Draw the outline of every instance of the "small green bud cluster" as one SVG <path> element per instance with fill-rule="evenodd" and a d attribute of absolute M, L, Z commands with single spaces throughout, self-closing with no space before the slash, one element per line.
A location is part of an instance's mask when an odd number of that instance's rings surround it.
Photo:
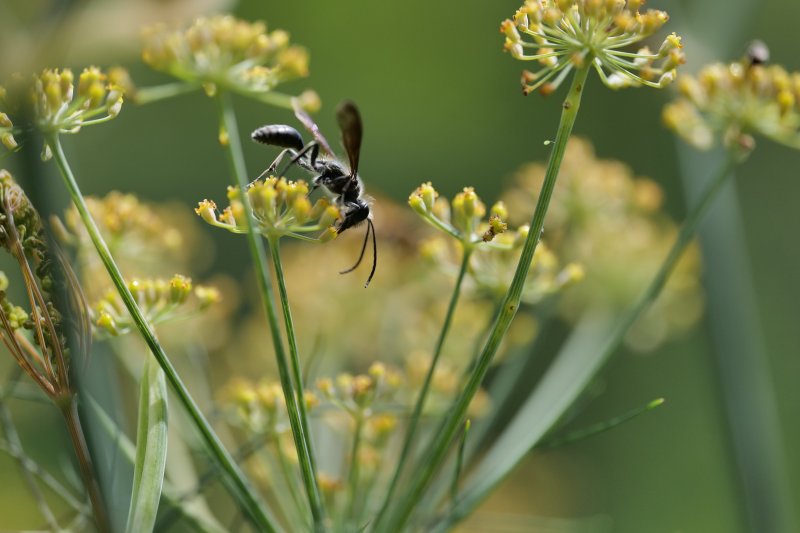
<path fill-rule="evenodd" d="M 460 261 L 461 248 L 470 252 L 469 274 L 479 290 L 495 298 L 504 294 L 513 276 L 522 247 L 528 235 L 528 225 L 523 225 L 511 231 L 507 221 L 510 213 L 505 202 L 499 200 L 489 210 L 488 220 L 486 206 L 470 186 L 455 195 L 451 202 L 441 198 L 430 183 L 424 183 L 409 196 L 409 205 L 429 223 L 458 241 L 437 236 L 424 241 L 419 249 L 422 256 L 449 272 L 457 272 Z M 573 264 L 562 269 L 557 259 L 545 246 L 540 246 L 537 250 L 522 298 L 533 304 L 582 278 L 582 268 Z"/>
<path fill-rule="evenodd" d="M 326 198 L 320 198 L 313 205 L 308 197 L 309 191 L 307 183 L 303 181 L 294 181 L 272 176 L 254 182 L 247 188 L 247 194 L 257 225 L 257 230 L 266 235 L 271 234 L 325 242 L 334 239 L 337 234 L 334 224 L 340 217 L 340 211 Z M 219 212 L 215 203 L 209 200 L 200 201 L 195 211 L 205 222 L 235 233 L 247 233 L 246 211 L 241 198 L 241 190 L 237 187 L 228 187 L 229 205 Z M 316 234 L 313 238 L 305 234 Z"/>
<path fill-rule="evenodd" d="M 746 58 L 728 65 L 717 63 L 706 66 L 695 76 L 684 76 L 679 84 L 680 98 L 665 107 L 663 117 L 665 124 L 689 143 L 700 149 L 709 149 L 719 138 L 727 147 L 737 147 L 747 151 L 755 145 L 751 135 L 761 135 L 781 144 L 800 149 L 800 72 L 789 73 L 780 65 L 765 65 Z"/>
<path fill-rule="evenodd" d="M 18 149 L 18 144 L 14 136 L 14 124 L 6 111 L 9 106 L 7 100 L 7 91 L 4 87 L 0 86 L 0 141 L 7 149 L 12 151 Z"/>
<path fill-rule="evenodd" d="M 446 199 L 442 199 L 429 181 L 419 186 L 409 197 L 408 201 L 411 208 L 430 224 L 461 241 L 464 245 L 470 247 L 476 244 L 490 242 L 508 229 L 507 224 L 503 221 L 509 215 L 504 205 L 499 203 L 492 207 L 490 218 L 485 220 L 487 212 L 486 207 L 472 187 L 466 187 L 448 203 Z"/>
<path fill-rule="evenodd" d="M 640 0 L 527 0 L 511 19 L 504 20 L 499 31 L 505 35 L 505 48 L 515 59 L 539 62 L 542 66 L 538 72 L 525 71 L 521 79 L 525 95 L 537 90 L 546 95 L 557 89 L 572 69 L 582 67 L 590 62 L 605 85 L 613 89 L 644 85 L 660 88 L 672 82 L 676 75 L 676 68 L 685 62 L 680 36 L 673 34 L 665 39 L 656 53 L 644 46 L 634 53 L 622 50 L 650 36 L 660 29 L 669 19 L 667 13 L 656 10 L 638 11 L 644 2 Z"/>
<path fill-rule="evenodd" d="M 156 324 L 193 315 L 205 310 L 221 301 L 221 294 L 216 288 L 205 286 L 193 286 L 191 279 L 181 275 L 175 275 L 170 280 L 158 279 L 135 279 L 128 282 L 128 288 L 149 323 Z M 111 336 L 117 336 L 132 331 L 136 326 L 126 309 L 117 291 L 109 290 L 107 294 L 94 305 L 93 322 L 99 330 Z"/>
<path fill-rule="evenodd" d="M 279 382 L 271 379 L 262 379 L 256 382 L 246 379 L 238 378 L 233 380 L 227 385 L 224 395 L 224 402 L 230 414 L 229 420 L 233 425 L 256 435 L 275 435 L 286 432 L 289 427 L 283 392 Z M 305 400 L 307 409 L 312 411 L 319 403 L 319 397 L 311 391 L 305 391 Z"/>
<path fill-rule="evenodd" d="M 402 383 L 402 377 L 397 371 L 387 368 L 383 363 L 373 363 L 365 374 L 354 375 L 347 373 L 340 373 L 335 379 L 321 378 L 316 382 L 316 387 L 323 398 L 340 407 L 350 413 L 362 413 L 371 409 L 378 402 L 390 400 L 395 394 Z"/>

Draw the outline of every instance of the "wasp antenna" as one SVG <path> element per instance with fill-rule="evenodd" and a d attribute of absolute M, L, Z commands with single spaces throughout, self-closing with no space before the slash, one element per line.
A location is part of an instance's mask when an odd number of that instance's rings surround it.
<path fill-rule="evenodd" d="M 371 221 L 368 220 L 369 224 L 368 223 L 367 229 L 360 253 L 358 259 L 355 264 L 351 267 L 338 273 L 342 274 L 346 274 L 351 272 L 355 270 L 359 266 L 363 259 L 369 238 L 371 228 L 374 232 Z"/>
<path fill-rule="evenodd" d="M 365 284 L 364 288 L 368 287 L 371 281 L 376 270 L 377 262 L 377 247 L 376 236 L 374 226 L 371 219 L 368 219 L 368 234 L 371 228 L 372 233 L 373 249 L 373 263 L 371 271 L 369 276 Z"/>

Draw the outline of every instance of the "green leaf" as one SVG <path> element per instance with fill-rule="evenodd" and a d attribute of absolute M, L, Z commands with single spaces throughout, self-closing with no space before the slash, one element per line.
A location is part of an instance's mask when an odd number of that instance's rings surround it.
<path fill-rule="evenodd" d="M 163 484 L 167 450 L 167 391 L 165 374 L 154 358 L 148 356 L 141 382 L 137 433 L 136 454 L 132 496 L 126 528 L 127 533 L 151 532 L 154 527 Z"/>
<path fill-rule="evenodd" d="M 552 438 L 538 444 L 536 449 L 555 448 L 589 438 L 612 429 L 664 404 L 664 398 L 657 398 L 642 406 L 639 406 L 613 418 L 596 423 L 584 428 L 569 433 L 565 435 Z"/>
<path fill-rule="evenodd" d="M 189 504 L 181 499 L 185 491 L 179 491 L 166 480 L 162 489 L 162 505 L 169 509 L 178 509 L 191 531 L 195 531 L 199 533 L 226 533 L 227 529 L 222 526 L 201 506 Z M 132 441 L 120 429 L 109 415 L 97 401 L 89 395 L 85 395 L 84 398 L 96 417 L 99 425 L 116 444 L 122 457 L 132 465 L 135 460 L 136 450 Z"/>

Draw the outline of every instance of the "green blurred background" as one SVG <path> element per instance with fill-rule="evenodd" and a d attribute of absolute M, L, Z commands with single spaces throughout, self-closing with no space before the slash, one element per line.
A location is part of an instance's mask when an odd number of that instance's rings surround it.
<path fill-rule="evenodd" d="M 719 209 L 706 236 L 716 242 L 719 230 L 745 249 L 744 263 L 726 255 L 706 262 L 705 281 L 722 280 L 710 303 L 711 316 L 691 333 L 645 356 L 620 352 L 604 370 L 596 386 L 602 392 L 572 424 L 577 427 L 615 415 L 657 397 L 666 397 L 666 405 L 615 430 L 559 450 L 534 455 L 464 529 L 471 531 L 555 531 L 578 525 L 589 530 L 635 532 L 735 532 L 748 530 L 744 499 L 716 362 L 730 350 L 718 340 L 743 334 L 758 347 L 744 357 L 765 356 L 770 384 L 765 392 L 746 380 L 735 386 L 777 406 L 779 441 L 786 458 L 779 466 L 791 486 L 784 510 L 800 503 L 800 393 L 800 249 L 796 235 L 800 224 L 798 165 L 800 154 L 764 141 L 738 174 L 727 208 Z M 143 66 L 138 57 L 138 26 L 159 20 L 188 20 L 197 14 L 229 10 L 244 18 L 265 20 L 271 28 L 284 28 L 311 53 L 311 77 L 280 87 L 291 94 L 313 87 L 324 100 L 316 121 L 332 140 L 336 137 L 333 110 L 341 98 L 356 100 L 366 123 L 361 172 L 369 191 L 403 201 L 420 182 L 431 180 L 445 196 L 473 184 L 489 203 L 499 195 L 507 178 L 523 162 L 545 159 L 558 119 L 561 91 L 547 99 L 521 96 L 518 78 L 523 65 L 503 53 L 498 24 L 519 6 L 516 0 L 437 2 L 414 0 L 399 3 L 340 0 L 275 1 L 246 0 L 234 5 L 214 1 L 60 2 L 3 0 L 0 6 L 0 73 L 43 66 L 24 63 L 47 26 L 37 14 L 66 9 L 76 12 L 65 47 L 49 52 L 50 61 L 70 66 L 123 64 L 142 87 L 167 80 Z M 126 106 L 117 120 L 63 140 L 85 193 L 101 195 L 112 189 L 135 193 L 145 200 L 182 202 L 188 209 L 202 198 L 219 198 L 228 173 L 223 154 L 218 150 L 212 102 L 197 94 L 144 107 Z M 610 92 L 594 78 L 589 85 L 574 133 L 592 139 L 599 157 L 627 161 L 637 175 L 649 176 L 665 187 L 668 212 L 680 221 L 687 205 L 680 168 L 712 168 L 714 155 L 699 160 L 660 125 L 659 115 L 671 92 L 645 89 Z M 668 28 L 683 35 L 691 72 L 707 61 L 738 59 L 750 39 L 761 38 L 770 46 L 773 61 L 798 71 L 797 38 L 800 3 L 793 0 L 750 1 L 651 1 L 647 7 L 666 9 L 673 16 Z M 242 238 L 216 238 L 217 269 L 238 275 L 247 270 L 247 252 Z M 237 100 L 243 133 L 265 123 L 293 121 L 291 113 Z M 16 502 L 1 493 L 20 491 L 14 464 L 0 457 L 0 529 L 23 527 L 16 521 L 5 522 Z M 265 165 L 273 154 L 248 144 L 245 151 L 251 174 Z M 744 306 L 745 315 L 714 321 L 716 309 L 735 312 Z M 736 415 L 759 440 L 760 424 L 748 425 L 745 407 Z M 530 520 L 531 515 L 574 520 Z M 380 267 L 375 283 L 392 283 L 380 276 Z"/>

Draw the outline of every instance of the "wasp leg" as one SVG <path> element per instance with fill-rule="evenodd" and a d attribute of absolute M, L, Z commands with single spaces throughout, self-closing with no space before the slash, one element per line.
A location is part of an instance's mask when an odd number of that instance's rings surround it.
<path fill-rule="evenodd" d="M 282 150 L 276 158 L 269 166 L 265 171 L 265 173 L 270 172 L 268 173 L 273 173 L 277 169 L 278 165 L 286 154 L 296 154 L 295 150 L 289 148 Z"/>
<path fill-rule="evenodd" d="M 338 272 L 341 274 L 346 274 L 351 272 L 355 270 L 359 266 L 363 259 L 369 238 L 372 225 L 368 224 L 365 236 L 360 253 L 357 260 L 353 266 L 345 270 Z"/>
<path fill-rule="evenodd" d="M 314 171 L 319 151 L 319 144 L 315 141 L 311 141 L 295 154 L 288 164 L 278 175 L 282 175 L 293 165 L 297 164 L 302 167 L 312 171 Z M 308 163 L 301 161 L 301 159 L 304 155 L 308 154 Z M 290 148 L 284 151 L 284 152 L 288 151 L 293 152 Z"/>
<path fill-rule="evenodd" d="M 359 266 L 363 259 L 368 241 L 369 241 L 370 233 L 372 234 L 373 252 L 373 261 L 371 270 L 367 280 L 364 286 L 364 289 L 368 287 L 375 273 L 377 264 L 377 243 L 374 225 L 371 219 L 367 218 L 367 229 L 359 256 L 355 264 L 348 269 L 339 272 L 341 274 L 345 274 L 353 271 Z"/>

